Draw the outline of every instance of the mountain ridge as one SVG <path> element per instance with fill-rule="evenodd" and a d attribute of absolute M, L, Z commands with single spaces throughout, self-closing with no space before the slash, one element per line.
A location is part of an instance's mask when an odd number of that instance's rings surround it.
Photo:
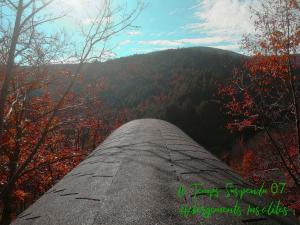
<path fill-rule="evenodd" d="M 81 83 L 76 85 L 75 90 L 80 91 L 82 86 L 88 83 L 92 83 L 100 82 L 105 83 L 105 90 L 99 91 L 99 95 L 104 102 L 116 113 L 124 109 L 129 109 L 130 112 L 126 114 L 128 120 L 143 118 L 153 118 L 162 119 L 172 123 L 178 126 L 198 142 L 208 149 L 217 154 L 231 148 L 234 137 L 225 129 L 226 117 L 221 111 L 218 99 L 215 95 L 218 84 L 229 78 L 231 76 L 233 69 L 241 66 L 246 56 L 230 51 L 207 47 L 193 47 L 189 48 L 172 49 L 124 57 L 103 62 L 97 62 L 85 64 L 82 71 L 84 79 Z M 76 64 L 54 65 L 58 68 L 63 68 L 74 71 Z"/>

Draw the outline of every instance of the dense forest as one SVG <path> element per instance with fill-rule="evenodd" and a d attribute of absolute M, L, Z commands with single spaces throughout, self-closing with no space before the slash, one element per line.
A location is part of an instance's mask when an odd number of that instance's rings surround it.
<path fill-rule="evenodd" d="M 127 120 L 142 118 L 159 118 L 170 122 L 178 126 L 207 149 L 220 156 L 223 152 L 231 149 L 235 139 L 236 135 L 231 134 L 226 128 L 226 116 L 222 111 L 220 100 L 216 93 L 219 85 L 230 78 L 233 70 L 241 67 L 246 57 L 234 52 L 219 49 L 204 47 L 191 47 L 193 48 L 173 49 L 141 55 L 136 55 L 100 63 L 96 62 L 85 65 L 83 71 L 84 77 L 75 89 L 79 92 L 85 86 L 90 83 L 102 83 L 104 88 L 97 93 L 106 106 L 116 113 L 125 110 Z M 71 70 L 76 65 L 57 65 L 58 68 L 63 68 Z"/>

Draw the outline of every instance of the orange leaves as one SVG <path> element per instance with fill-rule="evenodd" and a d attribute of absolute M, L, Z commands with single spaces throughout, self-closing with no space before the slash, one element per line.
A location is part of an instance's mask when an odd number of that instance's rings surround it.
<path fill-rule="evenodd" d="M 86 154 L 102 141 L 109 131 L 110 127 L 105 127 L 103 120 L 102 101 L 100 101 L 98 94 L 103 86 L 99 83 L 93 84 L 85 91 L 70 92 L 66 94 L 64 101 L 60 101 L 62 94 L 65 90 L 66 84 L 70 81 L 68 77 L 68 73 L 50 76 L 42 73 L 36 74 L 32 71 L 21 71 L 16 69 L 16 79 L 12 83 L 5 110 L 7 117 L 5 123 L 5 131 L 2 139 L 3 151 L 0 157 L 0 190 L 7 185 L 10 175 L 14 173 L 12 164 L 16 165 L 17 169 L 34 153 L 33 158 L 23 171 L 18 179 L 14 184 L 14 198 L 15 202 L 23 201 L 27 194 L 34 193 L 34 196 L 42 194 L 83 159 Z M 124 122 L 123 113 L 117 121 L 119 125 Z M 41 142 L 41 137 L 46 129 L 47 131 L 45 137 Z M 55 111 L 57 106 L 59 111 Z M 37 152 L 32 151 L 37 148 Z M 58 105 L 59 102 L 63 103 Z"/>
<path fill-rule="evenodd" d="M 295 183 L 299 177 L 300 166 L 299 157 L 299 147 L 297 142 L 296 121 L 299 117 L 296 109 L 300 91 L 299 74 L 299 65 L 294 54 L 299 48 L 300 39 L 299 32 L 299 7 L 294 0 L 272 0 L 265 3 L 261 9 L 257 10 L 255 15 L 256 19 L 255 23 L 256 33 L 253 35 L 248 35 L 243 41 L 243 46 L 251 55 L 246 62 L 242 70 L 232 76 L 231 80 L 221 86 L 219 90 L 219 94 L 223 100 L 223 107 L 230 118 L 226 127 L 232 131 L 242 131 L 246 128 L 252 128 L 252 131 L 262 131 L 257 136 L 252 138 L 251 143 L 244 150 L 241 160 L 241 171 L 243 175 L 255 181 L 264 180 L 272 180 L 285 179 L 292 193 L 292 188 L 296 189 Z M 261 135 L 264 139 L 258 137 Z M 298 11 L 294 11 L 296 7 Z"/>
<path fill-rule="evenodd" d="M 227 114 L 231 116 L 230 127 L 231 131 L 234 126 L 240 131 L 247 127 L 262 127 L 262 119 L 265 121 L 270 121 L 277 120 L 282 121 L 283 117 L 282 112 L 286 112 L 289 118 L 291 117 L 293 112 L 286 109 L 293 109 L 290 99 L 290 78 L 289 62 L 293 63 L 296 61 L 294 56 L 283 55 L 279 56 L 274 55 L 268 56 L 262 54 L 258 54 L 248 59 L 244 65 L 244 67 L 240 72 L 235 72 L 230 81 L 219 86 L 218 94 L 223 100 L 223 106 Z M 251 119 L 253 115 L 259 115 L 259 118 L 255 122 Z M 298 80 L 293 80 L 293 82 L 298 82 Z"/>
<path fill-rule="evenodd" d="M 300 213 L 299 202 L 300 191 L 295 184 L 295 181 L 289 173 L 296 174 L 296 170 L 300 170 L 299 158 L 296 156 L 299 154 L 297 150 L 295 137 L 293 133 L 293 128 L 281 133 L 275 130 L 271 131 L 271 135 L 277 140 L 281 138 L 285 140 L 285 146 L 281 151 L 282 155 L 289 154 L 290 158 L 285 156 L 285 161 L 289 163 L 286 165 L 290 168 L 290 172 L 287 171 L 280 158 L 274 151 L 274 147 L 263 133 L 258 134 L 245 143 L 241 142 L 235 147 L 239 154 L 229 157 L 231 160 L 230 164 L 234 166 L 245 178 L 259 185 L 263 182 L 266 184 L 270 184 L 276 181 L 282 181 L 286 183 L 286 188 L 284 193 L 278 197 L 283 201 L 285 205 L 299 213 Z"/>
<path fill-rule="evenodd" d="M 251 108 L 253 105 L 254 104 L 253 97 L 250 95 L 248 90 L 245 90 L 243 93 L 243 108 L 246 109 Z M 247 113 L 246 111 L 245 113 Z"/>
<path fill-rule="evenodd" d="M 296 146 L 294 145 L 293 145 L 289 147 L 288 150 L 288 155 L 292 158 L 297 158 L 299 156 L 299 152 Z"/>
<path fill-rule="evenodd" d="M 245 177 L 245 175 L 249 175 L 251 171 L 252 166 L 253 168 L 253 163 L 255 159 L 255 156 L 252 150 L 250 149 L 246 149 L 243 156 L 242 163 L 242 171 L 244 175 Z"/>
<path fill-rule="evenodd" d="M 259 44 L 262 49 L 267 49 L 268 47 L 266 42 L 264 41 L 260 41 Z"/>
<path fill-rule="evenodd" d="M 24 191 L 19 189 L 20 190 L 16 190 L 14 193 L 15 197 L 17 201 L 24 201 L 26 195 L 27 195 Z"/>

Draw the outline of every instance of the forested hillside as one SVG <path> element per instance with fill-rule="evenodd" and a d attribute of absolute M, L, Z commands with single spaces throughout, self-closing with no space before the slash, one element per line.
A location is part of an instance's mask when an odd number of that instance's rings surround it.
<path fill-rule="evenodd" d="M 201 144 L 214 153 L 219 154 L 223 151 L 231 148 L 232 143 L 234 137 L 225 129 L 226 120 L 225 116 L 222 112 L 216 92 L 218 84 L 230 77 L 234 69 L 240 67 L 245 56 L 232 52 L 213 48 L 203 47 L 192 47 L 194 48 L 175 49 L 157 52 L 141 55 L 137 55 L 113 60 L 102 63 L 95 62 L 91 64 L 86 64 L 83 70 L 83 79 L 81 82 L 94 84 L 100 82 L 104 88 L 98 91 L 98 95 L 115 114 L 125 109 L 127 120 L 131 120 L 137 118 L 158 118 L 166 120 L 177 125 Z M 64 68 L 71 70 L 76 66 L 73 65 L 64 65 Z M 85 85 L 79 84 L 76 88 L 78 92 Z"/>

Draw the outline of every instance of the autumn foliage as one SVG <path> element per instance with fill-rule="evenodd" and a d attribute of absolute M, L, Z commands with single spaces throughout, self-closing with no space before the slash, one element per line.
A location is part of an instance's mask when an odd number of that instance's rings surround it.
<path fill-rule="evenodd" d="M 54 29 L 47 29 L 50 22 L 64 23 L 65 12 L 58 10 L 49 13 L 50 6 L 59 7 L 54 0 L 18 0 L 16 1 L 0 1 L 0 131 L 0 224 L 5 225 L 10 224 L 13 214 L 19 213 L 23 208 L 19 203 L 24 200 L 29 203 L 44 192 L 73 167 L 93 148 L 97 145 L 112 128 L 112 126 L 106 127 L 106 125 L 111 118 L 105 118 L 102 109 L 104 105 L 99 98 L 99 93 L 103 87 L 101 82 L 86 83 L 83 87 L 80 82 L 82 72 L 84 65 L 93 61 L 102 61 L 110 51 L 105 44 L 114 36 L 131 26 L 143 9 L 144 5 L 141 1 L 137 1 L 135 6 L 130 10 L 126 7 L 116 6 L 110 0 L 101 2 L 101 7 L 96 7 L 99 2 L 95 3 L 93 12 L 87 12 L 91 18 L 91 22 L 87 24 L 76 24 L 72 30 L 72 36 L 77 37 L 75 42 L 65 37 L 65 33 Z M 76 63 L 74 70 L 65 71 L 57 62 L 64 63 L 71 62 Z M 105 18 L 117 18 L 113 20 Z M 121 120 L 118 116 L 114 116 Z"/>
<path fill-rule="evenodd" d="M 288 157 L 290 160 L 286 163 L 283 162 L 278 154 L 274 153 L 274 148 L 269 138 L 265 133 L 261 132 L 256 135 L 245 143 L 242 139 L 238 141 L 231 153 L 231 158 L 228 162 L 230 166 L 240 173 L 243 177 L 260 186 L 263 181 L 266 185 L 270 185 L 275 181 L 287 182 L 285 191 L 282 195 L 276 196 L 291 209 L 295 210 L 296 214 L 299 216 L 300 191 L 295 184 L 286 167 L 287 166 L 289 170 L 295 171 L 294 170 L 300 171 L 300 164 L 298 159 L 296 166 L 292 164 L 293 160 L 291 159 L 299 158 L 299 154 L 295 146 L 294 141 L 290 139 L 292 130 L 286 130 L 284 136 L 281 136 L 275 129 L 270 133 L 278 140 L 283 140 L 280 138 L 284 138 L 286 146 L 288 150 Z"/>
<path fill-rule="evenodd" d="M 77 90 L 70 91 L 64 98 L 58 110 L 56 107 L 62 96 L 66 87 L 72 79 L 71 73 L 66 71 L 62 71 L 51 73 L 45 68 L 35 71 L 18 68 L 14 79 L 12 80 L 5 110 L 5 132 L 2 138 L 0 161 L 0 189 L 2 192 L 7 190 L 6 195 L 10 194 L 11 197 L 8 203 L 10 205 L 12 214 L 18 213 L 35 200 L 53 185 L 75 166 L 92 150 L 102 141 L 110 131 L 124 123 L 125 119 L 122 113 L 118 116 L 107 118 L 103 117 L 103 108 L 106 107 L 102 103 L 98 95 L 104 87 L 102 83 L 98 82 L 94 82 L 86 85 L 81 91 Z M 29 162 L 25 169 L 18 171 L 29 159 Z M 16 174 L 19 174 L 12 185 L 11 181 Z M 79 76 L 75 87 L 79 85 L 81 81 Z M 54 110 L 58 111 L 53 118 Z M 109 124 L 105 120 L 110 119 Z M 45 136 L 44 130 L 48 130 Z M 47 122 L 52 119 L 50 124 Z"/>
<path fill-rule="evenodd" d="M 245 36 L 242 42 L 242 47 L 251 55 L 245 61 L 243 69 L 234 71 L 231 80 L 220 85 L 218 93 L 223 101 L 223 107 L 230 119 L 226 127 L 233 132 L 247 133 L 254 132 L 256 139 L 255 143 L 250 147 L 248 142 L 241 148 L 242 154 L 238 163 L 235 159 L 233 164 L 244 176 L 255 182 L 268 181 L 276 179 L 283 179 L 288 183 L 289 189 L 288 196 L 285 196 L 285 203 L 296 210 L 299 215 L 300 171 L 300 151 L 299 147 L 300 139 L 300 105 L 299 58 L 296 54 L 299 49 L 300 39 L 300 31 L 299 22 L 300 14 L 299 1 L 294 0 L 272 1 L 267 0 L 261 4 L 261 8 L 252 10 L 256 33 Z M 273 172 L 271 177 L 269 171 Z"/>

